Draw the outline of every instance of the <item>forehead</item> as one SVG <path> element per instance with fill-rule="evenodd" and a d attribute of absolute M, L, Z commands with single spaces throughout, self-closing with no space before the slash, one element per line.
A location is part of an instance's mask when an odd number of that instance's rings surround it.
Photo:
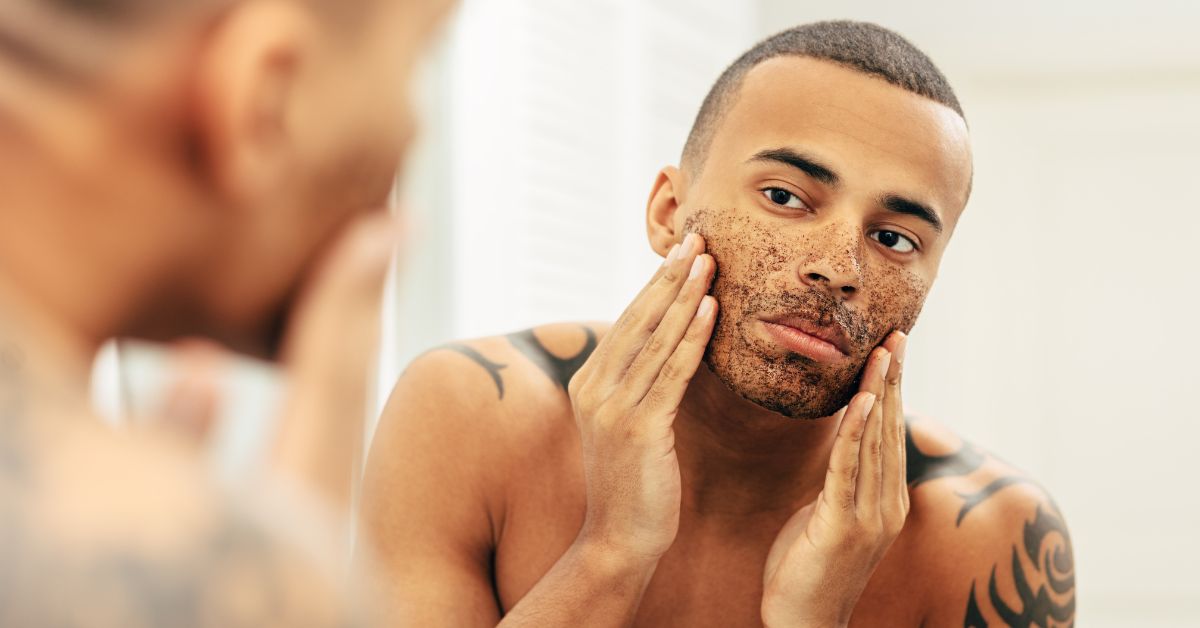
<path fill-rule="evenodd" d="M 952 109 L 879 79 L 833 63 L 800 56 L 786 56 L 767 60 L 749 71 L 713 136 L 706 163 L 720 162 L 725 169 L 748 159 L 762 150 L 789 147 L 818 158 L 835 170 L 847 188 L 870 193 L 898 193 L 924 199 L 938 208 L 953 223 L 968 199 L 971 173 L 971 154 L 965 121 Z"/>

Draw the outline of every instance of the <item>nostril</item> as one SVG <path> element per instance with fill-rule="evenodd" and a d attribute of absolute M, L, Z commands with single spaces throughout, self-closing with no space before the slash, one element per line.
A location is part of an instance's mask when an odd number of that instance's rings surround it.
<path fill-rule="evenodd" d="M 828 279 L 822 275 L 818 273 L 812 272 L 814 273 L 808 273 L 807 276 L 809 280 L 819 282 L 824 281 L 828 282 Z"/>
<path fill-rule="evenodd" d="M 857 287 L 847 285 L 842 287 L 841 290 L 844 294 L 848 295 L 852 295 L 857 292 Z"/>

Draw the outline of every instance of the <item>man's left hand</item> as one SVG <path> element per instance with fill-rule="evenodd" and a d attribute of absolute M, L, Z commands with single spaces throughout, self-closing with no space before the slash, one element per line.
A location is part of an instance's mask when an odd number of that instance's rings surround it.
<path fill-rule="evenodd" d="M 801 509 L 783 526 L 769 554 L 764 574 L 763 622 L 768 627 L 793 626 L 847 626 L 854 608 L 875 569 L 903 527 L 910 506 L 906 482 L 905 429 L 901 397 L 901 369 L 907 337 L 896 331 L 870 356 L 859 391 L 844 412 L 833 448 L 823 490 L 814 502 Z"/>

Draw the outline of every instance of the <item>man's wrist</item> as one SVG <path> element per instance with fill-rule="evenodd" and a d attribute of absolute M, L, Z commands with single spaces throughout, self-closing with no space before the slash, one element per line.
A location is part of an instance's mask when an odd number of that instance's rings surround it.
<path fill-rule="evenodd" d="M 643 588 L 650 580 L 658 564 L 658 557 L 639 554 L 608 542 L 602 538 L 581 534 L 572 547 L 572 551 L 581 565 L 589 575 L 589 579 L 595 579 L 597 584 L 618 583 L 625 584 L 640 583 Z"/>
<path fill-rule="evenodd" d="M 798 608 L 793 604 L 780 602 L 777 598 L 773 601 L 769 594 L 764 596 L 761 608 L 761 618 L 765 628 L 845 628 L 849 625 L 848 618 L 829 617 L 814 612 L 818 609 L 808 608 Z"/>

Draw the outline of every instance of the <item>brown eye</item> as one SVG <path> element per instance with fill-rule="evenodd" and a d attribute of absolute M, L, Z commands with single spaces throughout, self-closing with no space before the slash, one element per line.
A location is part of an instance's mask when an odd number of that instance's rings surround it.
<path fill-rule="evenodd" d="M 772 203 L 783 206 L 795 209 L 804 209 L 807 207 L 802 200 L 794 194 L 782 188 L 766 188 L 761 191 Z"/>
<path fill-rule="evenodd" d="M 893 231 L 877 231 L 870 234 L 871 238 L 879 242 L 886 247 L 900 253 L 908 253 L 916 250 L 916 245 L 911 239 L 903 235 Z"/>

